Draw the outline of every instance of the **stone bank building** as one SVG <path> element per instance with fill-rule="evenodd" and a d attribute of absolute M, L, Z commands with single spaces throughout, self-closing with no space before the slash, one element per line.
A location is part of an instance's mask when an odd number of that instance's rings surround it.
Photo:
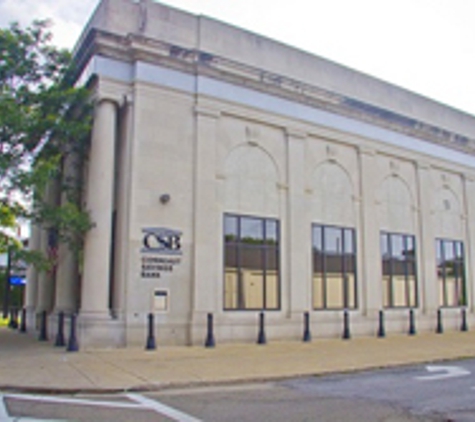
<path fill-rule="evenodd" d="M 475 117 L 324 59 L 207 17 L 198 16 L 150 1 L 102 0 L 84 31 L 74 52 L 79 72 L 77 81 L 90 87 L 95 103 L 90 155 L 84 179 L 86 206 L 95 224 L 86 237 L 83 263 L 78 266 L 61 249 L 56 277 L 41 276 L 31 271 L 26 299 L 30 315 L 45 309 L 53 315 L 58 311 L 78 312 L 81 345 L 90 346 L 144 345 L 148 312 L 155 313 L 158 344 L 202 344 L 206 335 L 206 313 L 214 313 L 216 342 L 256 341 L 258 312 L 265 311 L 267 339 L 301 339 L 303 314 L 309 311 L 313 338 L 341 336 L 343 310 L 349 310 L 352 335 L 376 335 L 379 310 L 385 310 L 387 334 L 407 332 L 409 309 L 414 309 L 418 331 L 435 330 L 437 309 L 443 309 L 445 329 L 459 329 L 461 309 L 466 308 L 469 322 L 474 320 L 475 280 Z M 44 232 L 33 230 L 33 245 L 44 246 Z"/>

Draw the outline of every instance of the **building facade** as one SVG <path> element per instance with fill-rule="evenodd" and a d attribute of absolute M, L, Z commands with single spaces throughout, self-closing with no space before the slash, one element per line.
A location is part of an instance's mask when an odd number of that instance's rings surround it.
<path fill-rule="evenodd" d="M 387 334 L 407 332 L 409 309 L 414 309 L 418 331 L 435 330 L 437 309 L 443 309 L 445 329 L 458 329 L 462 308 L 473 321 L 475 297 L 475 118 L 405 90 L 299 50 L 203 16 L 197 16 L 150 1 L 102 0 L 84 31 L 75 50 L 79 84 L 87 84 L 94 96 L 95 112 L 90 154 L 84 177 L 86 206 L 95 225 L 86 236 L 84 260 L 79 266 L 61 247 L 56 278 L 30 272 L 27 302 L 30 316 L 42 310 L 79 312 L 80 342 L 86 346 L 120 346 L 145 344 L 147 313 L 155 313 L 158 344 L 201 344 L 205 339 L 207 314 L 213 312 L 217 342 L 256 341 L 258 312 L 265 311 L 268 339 L 296 339 L 302 336 L 303 313 L 309 311 L 313 337 L 341 336 L 343 309 L 350 312 L 352 335 L 376 335 L 379 310 L 385 310 Z M 32 245 L 46 248 L 45 236 L 38 227 L 33 232 Z"/>

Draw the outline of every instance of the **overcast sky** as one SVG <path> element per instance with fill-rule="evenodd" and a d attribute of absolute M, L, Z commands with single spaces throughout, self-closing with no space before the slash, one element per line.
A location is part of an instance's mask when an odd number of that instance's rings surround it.
<path fill-rule="evenodd" d="M 230 0 L 167 0 L 163 2 L 195 13 L 204 14 L 273 38 L 401 86 L 475 115 L 475 0 L 469 0 Z M 51 18 L 54 22 L 55 44 L 71 48 L 99 0 L 0 0 L 0 27 L 6 27 L 10 21 L 16 20 L 26 24 L 37 18 Z"/>

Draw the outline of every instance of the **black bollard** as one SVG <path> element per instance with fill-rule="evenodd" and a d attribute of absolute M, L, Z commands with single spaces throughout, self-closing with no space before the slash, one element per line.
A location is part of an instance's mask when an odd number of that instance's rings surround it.
<path fill-rule="evenodd" d="M 214 348 L 215 346 L 215 340 L 213 330 L 213 314 L 208 312 L 207 317 L 207 334 L 205 342 L 205 347 L 208 348 Z"/>
<path fill-rule="evenodd" d="M 48 341 L 47 328 L 47 314 L 46 310 L 41 313 L 40 328 L 40 332 L 38 340 L 41 341 Z"/>
<path fill-rule="evenodd" d="M 309 342 L 311 341 L 310 322 L 310 316 L 309 312 L 305 312 L 304 315 L 304 329 L 302 341 L 305 342 Z"/>
<path fill-rule="evenodd" d="M 76 325 L 76 316 L 75 314 L 71 314 L 70 321 L 70 334 L 66 350 L 68 352 L 77 352 L 79 351 L 79 347 L 77 338 Z"/>
<path fill-rule="evenodd" d="M 343 330 L 342 339 L 347 340 L 351 338 L 350 329 L 350 325 L 349 314 L 348 310 L 345 309 L 344 311 L 343 320 Z"/>
<path fill-rule="evenodd" d="M 437 311 L 437 322 L 436 333 L 438 334 L 442 334 L 443 332 L 442 314 L 442 310 L 439 308 Z"/>
<path fill-rule="evenodd" d="M 384 316 L 384 314 L 383 310 L 380 310 L 379 313 L 379 325 L 377 335 L 378 338 L 384 338 L 385 336 Z"/>
<path fill-rule="evenodd" d="M 266 340 L 265 329 L 264 325 L 265 323 L 264 317 L 265 319 L 264 312 L 260 312 L 259 315 L 259 330 L 258 335 L 257 344 L 262 345 L 266 344 Z"/>
<path fill-rule="evenodd" d="M 54 346 L 58 347 L 62 347 L 66 346 L 66 344 L 64 334 L 64 312 L 60 311 L 58 315 L 58 320 L 57 333 Z"/>
<path fill-rule="evenodd" d="M 21 321 L 21 323 L 19 331 L 21 333 L 25 333 L 27 332 L 26 317 L 26 308 L 22 308 Z"/>
<path fill-rule="evenodd" d="M 462 308 L 461 313 L 462 319 L 461 326 L 460 330 L 463 332 L 467 332 L 468 331 L 468 327 L 466 313 L 466 308 Z"/>
<path fill-rule="evenodd" d="M 148 333 L 146 343 L 145 350 L 155 350 L 156 348 L 156 343 L 154 333 L 154 316 L 151 312 L 148 315 Z"/>
<path fill-rule="evenodd" d="M 409 326 L 408 335 L 415 335 L 416 333 L 415 322 L 414 313 L 413 309 L 410 309 L 409 314 Z"/>

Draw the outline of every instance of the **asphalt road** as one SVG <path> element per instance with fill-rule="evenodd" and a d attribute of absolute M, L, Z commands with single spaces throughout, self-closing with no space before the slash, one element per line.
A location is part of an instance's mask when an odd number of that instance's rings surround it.
<path fill-rule="evenodd" d="M 166 421 L 189 422 L 265 421 L 286 422 L 290 421 L 349 422 L 395 422 L 438 421 L 475 422 L 475 359 L 434 365 L 419 365 L 409 367 L 321 377 L 310 377 L 270 383 L 209 387 L 137 394 L 120 394 L 108 396 L 84 396 L 64 397 L 15 395 L 4 392 L 0 399 L 0 421 L 53 420 L 95 421 L 116 422 L 133 420 L 139 422 Z"/>

